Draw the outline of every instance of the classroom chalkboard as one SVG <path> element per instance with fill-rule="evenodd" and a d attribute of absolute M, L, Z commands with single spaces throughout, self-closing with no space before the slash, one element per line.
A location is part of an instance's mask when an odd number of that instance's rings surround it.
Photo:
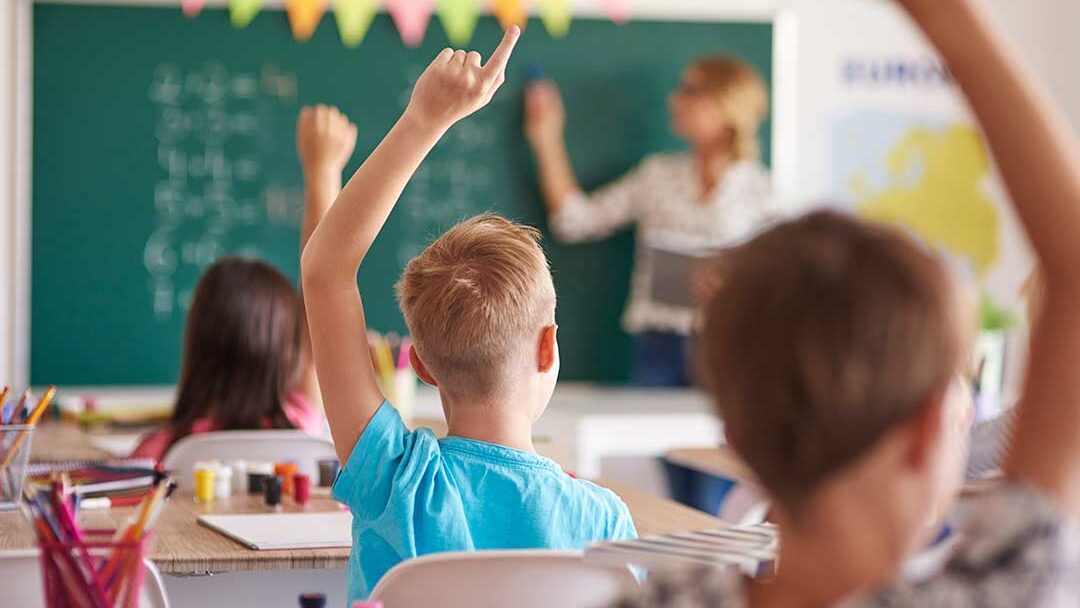
<path fill-rule="evenodd" d="M 233 254 L 261 256 L 296 281 L 298 270 L 297 242 L 303 190 L 294 144 L 294 120 L 302 104 L 335 103 L 358 124 L 360 136 L 350 173 L 375 146 L 403 108 L 415 78 L 448 39 L 435 19 L 419 49 L 404 47 L 388 16 L 379 14 L 361 46 L 349 50 L 340 43 L 332 17 L 326 17 L 309 43 L 294 42 L 281 11 L 264 11 L 245 30 L 230 27 L 225 9 L 208 9 L 195 19 L 184 18 L 178 8 L 35 4 L 33 14 L 33 114 L 30 373 L 33 384 L 92 385 L 162 385 L 177 380 L 185 310 L 200 271 L 220 255 Z M 405 262 L 435 235 L 460 218 L 488 210 L 543 227 L 544 219 L 530 154 L 521 133 L 522 71 L 536 59 L 562 87 L 569 111 L 567 140 L 583 185 L 593 188 L 627 171 L 648 153 L 681 148 L 668 129 L 665 100 L 686 61 L 704 52 L 736 53 L 771 78 L 772 28 L 770 24 L 636 21 L 622 26 L 598 19 L 576 19 L 567 38 L 552 39 L 537 20 L 529 23 L 508 72 L 508 82 L 488 108 L 455 127 L 432 154 L 406 192 L 358 276 L 372 328 L 404 331 L 392 288 Z M 546 240 L 559 297 L 558 316 L 564 379 L 621 382 L 627 377 L 631 341 L 618 327 L 633 259 L 631 232 L 601 243 L 565 246 Z M 495 20 L 482 17 L 471 45 L 487 54 L 501 35 Z M 769 159 L 770 124 L 760 134 Z"/>

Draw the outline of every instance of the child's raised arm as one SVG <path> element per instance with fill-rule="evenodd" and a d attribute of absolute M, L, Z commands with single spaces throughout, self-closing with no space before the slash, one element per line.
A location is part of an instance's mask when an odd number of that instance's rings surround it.
<path fill-rule="evenodd" d="M 1051 101 L 1021 68 L 1013 52 L 984 10 L 983 0 L 900 0 L 944 57 L 978 117 L 1016 209 L 1045 274 L 1045 297 L 1040 317 L 1033 330 L 1028 373 L 1018 415 L 1015 438 L 1005 465 L 1007 475 L 1032 484 L 1065 507 L 1080 507 L 1080 267 L 1080 144 Z"/>
<path fill-rule="evenodd" d="M 301 254 L 315 229 L 341 191 L 342 173 L 354 150 L 357 137 L 357 127 L 335 107 L 318 105 L 302 109 L 297 121 L 296 142 L 298 155 L 302 166 L 305 189 L 304 213 L 300 239 L 300 250 Z M 301 347 L 304 363 L 298 388 L 320 410 L 324 409 L 315 371 L 307 322 L 305 314 L 301 320 Z M 301 311 L 303 315 L 303 304 L 301 300 Z"/>
<path fill-rule="evenodd" d="M 317 372 L 336 449 L 342 462 L 346 461 L 360 436 L 384 399 L 377 383 L 368 345 L 364 313 L 356 280 L 357 271 L 405 186 L 427 154 L 453 124 L 485 106 L 504 81 L 506 66 L 521 31 L 511 26 L 485 66 L 478 53 L 444 49 L 419 78 L 405 112 L 383 140 L 352 177 L 312 237 L 302 255 L 303 288 Z"/>

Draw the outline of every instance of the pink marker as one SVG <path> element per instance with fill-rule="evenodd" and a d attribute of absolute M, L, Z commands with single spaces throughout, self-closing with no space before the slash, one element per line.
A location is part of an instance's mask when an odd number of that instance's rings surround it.
<path fill-rule="evenodd" d="M 410 356 L 411 342 L 408 338 L 404 338 L 401 343 L 398 355 L 397 365 L 397 369 L 400 370 L 408 369 L 410 366 Z"/>

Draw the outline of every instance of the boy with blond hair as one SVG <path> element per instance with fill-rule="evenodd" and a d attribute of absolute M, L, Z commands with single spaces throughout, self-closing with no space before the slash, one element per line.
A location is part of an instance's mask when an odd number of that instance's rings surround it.
<path fill-rule="evenodd" d="M 751 581 L 724 571 L 685 571 L 657 576 L 615 604 L 620 608 L 819 608 L 1074 607 L 1080 604 L 1080 574 L 1074 518 L 1080 507 L 1080 291 L 1080 150 L 1073 132 L 1014 59 L 986 11 L 983 0 L 899 0 L 943 55 L 979 120 L 1043 272 L 1044 289 L 1031 340 L 1030 360 L 1000 485 L 967 504 L 951 554 L 940 569 L 919 580 L 897 580 L 904 559 L 928 541 L 942 515 L 950 511 L 961 478 L 971 406 L 970 388 L 964 379 L 975 323 L 973 298 L 939 257 L 902 232 L 822 211 L 772 228 L 724 257 L 717 270 L 720 287 L 706 307 L 702 370 L 723 418 L 730 443 L 772 495 L 781 539 L 776 575 Z"/>
<path fill-rule="evenodd" d="M 552 396 L 559 368 L 555 318 L 555 290 L 536 231 L 488 214 L 454 226 L 408 265 L 398 287 L 401 307 L 414 340 L 410 361 L 421 379 L 438 388 L 448 424 L 448 437 L 438 441 L 428 428 L 410 432 L 379 390 L 368 346 L 364 313 L 356 281 L 357 271 L 407 183 L 428 152 L 452 125 L 486 105 L 504 80 L 505 68 L 521 31 L 512 26 L 485 66 L 477 52 L 443 50 L 420 77 L 404 114 L 351 179 L 311 239 L 302 257 L 302 278 L 316 368 L 336 449 L 344 465 L 332 494 L 353 511 L 353 546 L 349 566 L 349 601 L 365 596 L 385 572 L 402 560 L 437 551 L 484 549 L 543 548 L 579 549 L 591 541 L 635 536 L 628 509 L 612 492 L 567 476 L 555 463 L 534 453 L 531 429 Z"/>

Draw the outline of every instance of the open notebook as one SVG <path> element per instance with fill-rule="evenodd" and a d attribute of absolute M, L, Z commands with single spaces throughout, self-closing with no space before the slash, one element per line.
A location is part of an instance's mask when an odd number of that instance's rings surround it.
<path fill-rule="evenodd" d="M 352 546 L 351 531 L 352 516 L 347 511 L 313 513 L 275 513 L 204 515 L 198 518 L 199 523 L 255 550 L 338 548 L 348 548 Z"/>

